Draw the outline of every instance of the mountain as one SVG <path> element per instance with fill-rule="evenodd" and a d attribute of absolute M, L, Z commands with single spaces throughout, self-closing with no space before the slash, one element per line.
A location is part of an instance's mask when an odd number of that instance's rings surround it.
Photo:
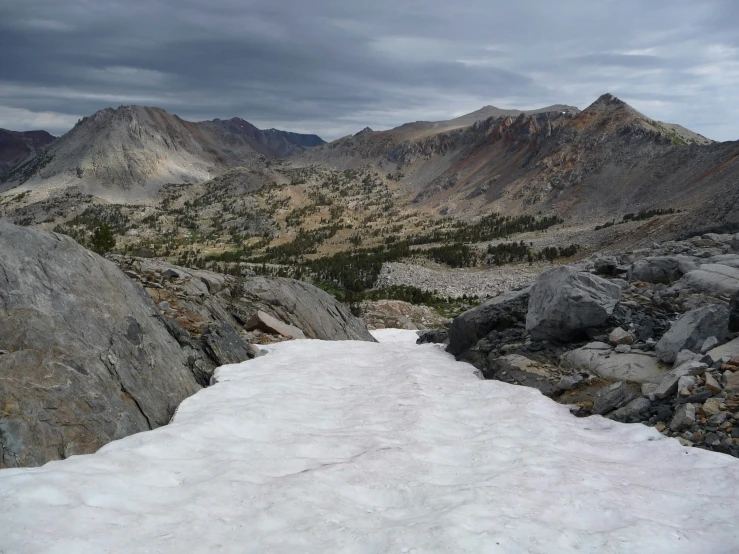
<path fill-rule="evenodd" d="M 188 122 L 157 107 L 122 106 L 117 109 L 107 108 L 79 121 L 74 128 L 52 144 L 44 152 L 6 174 L 0 191 L 25 184 L 25 189 L 50 190 L 78 186 L 98 197 L 121 202 L 134 201 L 148 196 L 165 183 L 193 183 L 210 179 L 233 167 L 247 164 L 262 156 L 281 157 L 304 150 L 323 141 L 315 135 L 302 135 L 275 130 L 261 131 L 247 122 L 237 119 L 208 122 Z"/>
<path fill-rule="evenodd" d="M 716 143 L 684 128 L 650 119 L 611 94 L 605 94 L 583 111 L 560 106 L 517 115 L 495 115 L 466 127 L 447 128 L 455 124 L 410 124 L 386 131 L 366 132 L 317 147 L 296 157 L 294 163 L 319 163 L 339 169 L 357 168 L 368 165 L 398 180 L 401 191 L 416 206 L 446 215 L 467 218 L 493 210 L 505 214 L 554 213 L 581 221 L 597 220 L 653 208 L 673 208 L 691 211 L 714 203 L 723 220 L 739 222 L 739 203 L 725 204 L 720 199 L 739 195 L 736 185 L 739 175 L 739 142 Z M 487 113 L 484 109 L 461 118 L 465 123 Z"/>
<path fill-rule="evenodd" d="M 262 130 L 241 118 L 233 118 L 229 120 L 216 119 L 206 122 L 201 122 L 199 125 L 210 132 L 212 136 L 221 136 L 225 142 L 232 135 L 241 138 L 256 152 L 270 158 L 284 158 L 304 151 L 309 148 L 326 144 L 319 136 L 294 133 L 274 129 Z"/>
<path fill-rule="evenodd" d="M 53 141 L 55 137 L 46 131 L 40 130 L 20 132 L 0 129 L 0 176 L 16 165 L 24 161 L 39 150 Z"/>

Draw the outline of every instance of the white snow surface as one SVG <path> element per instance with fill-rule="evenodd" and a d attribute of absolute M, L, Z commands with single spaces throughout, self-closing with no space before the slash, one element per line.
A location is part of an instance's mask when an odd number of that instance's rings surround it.
<path fill-rule="evenodd" d="M 217 369 L 217 384 L 184 401 L 170 425 L 108 444 L 97 453 L 49 463 L 42 467 L 0 470 L 0 553 L 327 553 L 331 552 L 504 553 L 739 553 L 739 461 L 729 456 L 684 447 L 647 426 L 618 424 L 597 416 L 581 420 L 533 389 L 477 379 L 468 364 L 459 363 L 435 345 L 414 345 L 414 332 L 389 330 L 375 333 L 381 343 L 298 340 L 270 346 L 268 356 Z"/>

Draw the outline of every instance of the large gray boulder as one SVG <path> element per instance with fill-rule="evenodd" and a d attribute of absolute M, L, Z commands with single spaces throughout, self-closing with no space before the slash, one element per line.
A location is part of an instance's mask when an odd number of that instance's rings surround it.
<path fill-rule="evenodd" d="M 714 304 L 692 310 L 682 315 L 663 336 L 656 345 L 655 351 L 659 359 L 665 362 L 671 363 L 675 361 L 679 352 L 683 350 L 698 351 L 708 337 L 715 337 L 722 341 L 728 332 L 729 310 L 723 305 Z"/>
<path fill-rule="evenodd" d="M 505 293 L 489 300 L 477 307 L 462 314 L 453 320 L 448 332 L 449 344 L 447 351 L 456 356 L 460 354 L 475 344 L 493 330 L 502 331 L 525 321 L 529 297 L 528 288 L 524 290 Z"/>
<path fill-rule="evenodd" d="M 0 350 L 7 351 L 0 356 L 0 467 L 37 466 L 51 460 L 93 452 L 108 442 L 141 431 L 167 424 L 181 401 L 200 388 L 180 346 L 170 333 L 150 297 L 112 263 L 85 249 L 66 236 L 19 227 L 0 221 Z"/>
<path fill-rule="evenodd" d="M 687 289 L 699 292 L 715 295 L 721 294 L 732 295 L 739 292 L 739 269 L 721 264 L 702 264 L 700 268 L 685 274 L 678 282 L 675 287 L 679 289 Z"/>
<path fill-rule="evenodd" d="M 599 326 L 605 323 L 621 296 L 621 288 L 605 279 L 586 273 L 580 272 L 568 266 L 561 266 L 542 273 L 531 288 L 526 319 L 526 327 L 534 340 L 555 340 L 566 341 L 575 338 L 587 329 Z"/>
<path fill-rule="evenodd" d="M 670 283 L 679 279 L 687 272 L 698 269 L 698 265 L 689 256 L 667 256 L 649 257 L 635 261 L 631 266 L 628 275 L 630 281 L 640 281 L 656 283 Z"/>

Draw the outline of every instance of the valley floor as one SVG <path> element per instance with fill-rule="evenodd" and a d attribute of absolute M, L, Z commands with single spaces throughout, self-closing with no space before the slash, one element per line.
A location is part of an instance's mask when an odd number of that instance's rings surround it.
<path fill-rule="evenodd" d="M 579 419 L 534 389 L 477 379 L 468 364 L 458 363 L 435 345 L 415 345 L 413 332 L 390 330 L 376 332 L 381 343 L 292 341 L 269 346 L 269 355 L 217 370 L 217 384 L 184 401 L 170 425 L 111 443 L 92 455 L 75 457 L 36 468 L 0 470 L 0 553 L 190 552 L 488 552 L 492 553 L 609 552 L 731 553 L 739 549 L 739 459 L 682 445 L 645 426 L 620 424 L 598 417 Z"/>

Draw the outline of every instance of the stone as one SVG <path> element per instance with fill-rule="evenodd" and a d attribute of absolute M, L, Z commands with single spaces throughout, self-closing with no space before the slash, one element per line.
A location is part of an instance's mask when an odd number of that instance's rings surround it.
<path fill-rule="evenodd" d="M 680 350 L 687 349 L 692 351 L 700 347 L 708 337 L 713 336 L 723 339 L 727 335 L 728 323 L 728 311 L 726 307 L 718 304 L 713 304 L 692 310 L 682 315 L 670 328 L 657 343 L 655 351 L 659 359 L 666 362 L 674 362 Z"/>
<path fill-rule="evenodd" d="M 739 331 L 739 290 L 733 296 L 730 301 L 729 306 L 729 331 L 734 333 Z"/>
<path fill-rule="evenodd" d="M 728 342 L 709 351 L 708 354 L 712 359 L 718 361 L 726 358 L 725 363 L 735 356 L 739 356 L 739 337 Z"/>
<path fill-rule="evenodd" d="M 259 310 L 245 323 L 244 328 L 248 331 L 259 329 L 266 332 L 279 334 L 292 339 L 302 339 L 306 338 L 302 330 L 294 326 L 287 324 L 268 314 Z"/>
<path fill-rule="evenodd" d="M 731 415 L 729 412 L 721 411 L 710 417 L 707 423 L 713 427 L 719 427 L 727 421 Z"/>
<path fill-rule="evenodd" d="M 171 268 L 167 268 L 162 274 L 162 277 L 167 279 L 178 278 L 180 277 L 179 273 L 175 270 Z"/>
<path fill-rule="evenodd" d="M 201 338 L 205 351 L 214 362 L 216 366 L 239 363 L 250 358 L 247 343 L 241 339 L 236 331 L 232 326 L 225 323 L 206 324 L 203 328 Z"/>
<path fill-rule="evenodd" d="M 651 403 L 649 399 L 643 396 L 640 396 L 631 401 L 623 407 L 619 408 L 610 414 L 609 418 L 619 421 L 625 422 L 637 418 L 649 410 Z"/>
<path fill-rule="evenodd" d="M 16 226 L 0 221 L 0 346 L 7 351 L 0 359 L 0 467 L 38 466 L 52 460 L 95 451 L 110 441 L 167 424 L 180 402 L 201 388 L 179 343 L 172 337 L 165 321 L 146 292 L 111 262 L 87 250 L 67 236 Z"/>
<path fill-rule="evenodd" d="M 562 390 L 570 390 L 575 388 L 581 384 L 584 380 L 583 376 L 579 374 L 570 374 L 562 377 L 558 383 L 557 387 Z"/>
<path fill-rule="evenodd" d="M 609 335 L 609 342 L 613 345 L 630 345 L 634 342 L 634 338 L 632 334 L 620 327 L 616 327 Z"/>
<path fill-rule="evenodd" d="M 257 346 L 253 344 L 248 344 L 247 347 L 247 351 L 250 357 L 254 358 L 263 356 L 267 354 L 267 352 L 261 349 Z"/>
<path fill-rule="evenodd" d="M 627 344 L 619 344 L 613 351 L 619 354 L 625 354 L 630 352 L 631 350 L 631 346 Z"/>
<path fill-rule="evenodd" d="M 602 275 L 612 276 L 616 274 L 619 264 L 617 259 L 613 256 L 608 256 L 596 255 L 594 261 L 594 269 L 597 274 Z"/>
<path fill-rule="evenodd" d="M 716 295 L 722 294 L 733 295 L 739 291 L 739 269 L 720 264 L 702 264 L 699 269 L 687 273 L 677 282 L 676 287 L 682 289 L 686 288 L 693 291 Z"/>
<path fill-rule="evenodd" d="M 669 426 L 672 431 L 679 431 L 691 427 L 695 422 L 695 405 L 688 403 L 680 405 L 676 408 L 674 416 L 670 422 Z"/>
<path fill-rule="evenodd" d="M 531 288 L 525 326 L 533 340 L 550 340 L 567 341 L 584 334 L 585 330 L 603 325 L 611 314 L 621 295 L 621 288 L 605 279 L 564 266 L 560 266 L 543 272 Z"/>
<path fill-rule="evenodd" d="M 489 300 L 477 307 L 462 314 L 453 320 L 448 332 L 449 340 L 448 352 L 456 356 L 460 355 L 492 331 L 502 331 L 523 323 L 525 320 L 529 297 L 528 289 L 521 291 L 516 291 L 503 294 Z"/>
<path fill-rule="evenodd" d="M 635 394 L 631 390 L 626 382 L 617 382 L 609 386 L 600 390 L 595 394 L 593 408 L 593 414 L 602 415 L 627 404 L 635 398 Z"/>
<path fill-rule="evenodd" d="M 728 393 L 734 394 L 735 393 L 739 393 L 739 371 L 735 371 L 728 376 L 725 381 L 724 391 Z"/>
<path fill-rule="evenodd" d="M 718 381 L 714 377 L 711 373 L 708 372 L 704 374 L 705 388 L 715 393 L 721 392 L 722 388 Z"/>
<path fill-rule="evenodd" d="M 700 355 L 689 350 L 683 349 L 678 352 L 674 361 L 674 366 L 678 367 L 686 362 L 700 359 Z"/>
<path fill-rule="evenodd" d="M 701 354 L 705 354 L 719 344 L 719 340 L 715 336 L 711 336 L 706 339 L 703 343 L 700 349 Z"/>
<path fill-rule="evenodd" d="M 647 383 L 643 383 L 641 386 L 641 392 L 643 396 L 647 397 L 651 397 L 657 388 L 658 384 L 649 382 Z"/>
<path fill-rule="evenodd" d="M 697 382 L 696 376 L 683 376 L 678 379 L 677 390 L 681 396 L 689 396 L 690 392 L 689 388 L 695 386 Z"/>
<path fill-rule="evenodd" d="M 448 331 L 445 329 L 432 329 L 428 330 L 419 332 L 419 337 L 416 341 L 417 344 L 425 344 L 429 343 L 442 344 L 448 342 Z"/>
<path fill-rule="evenodd" d="M 596 375 L 609 380 L 629 381 L 641 383 L 658 381 L 664 372 L 664 368 L 655 357 L 644 353 L 632 352 L 615 356 L 607 357 L 600 355 L 610 351 L 610 347 L 601 342 L 606 349 L 598 349 L 585 347 L 567 352 L 561 358 L 562 363 L 575 370 Z"/>
<path fill-rule="evenodd" d="M 706 365 L 695 361 L 691 361 L 671 370 L 663 375 L 654 392 L 655 398 L 665 398 L 674 395 L 677 391 L 680 378 L 689 375 L 697 375 L 703 372 L 707 367 Z"/>
<path fill-rule="evenodd" d="M 722 411 L 721 409 L 721 405 L 723 402 L 721 398 L 708 398 L 703 404 L 702 409 L 705 415 L 710 417 Z"/>
<path fill-rule="evenodd" d="M 635 261 L 631 266 L 628 275 L 629 281 L 639 281 L 653 283 L 670 283 L 679 279 L 687 272 L 698 269 L 698 265 L 688 256 L 660 256 L 656 257 L 650 257 Z"/>
<path fill-rule="evenodd" d="M 488 367 L 481 371 L 486 379 L 493 379 L 538 389 L 544 395 L 550 397 L 557 396 L 561 391 L 552 380 L 554 368 L 545 364 L 541 364 L 523 356 L 515 354 L 511 354 L 490 360 Z"/>

